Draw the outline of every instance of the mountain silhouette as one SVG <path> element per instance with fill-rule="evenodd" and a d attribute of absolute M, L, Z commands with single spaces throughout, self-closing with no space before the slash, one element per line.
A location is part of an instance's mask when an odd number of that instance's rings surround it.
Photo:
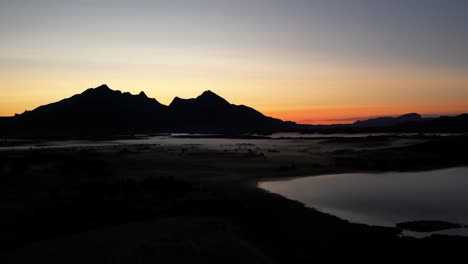
<path fill-rule="evenodd" d="M 206 132 L 219 130 L 224 131 L 229 131 L 233 129 L 245 131 L 254 130 L 266 130 L 286 128 L 291 123 L 286 123 L 278 119 L 267 117 L 254 109 L 243 105 L 235 105 L 231 104 L 221 97 L 210 91 L 205 91 L 198 97 L 191 99 L 181 99 L 176 96 L 169 106 L 169 110 L 171 114 L 172 120 L 178 121 L 174 126 L 177 130 L 186 131 L 199 131 Z"/>
<path fill-rule="evenodd" d="M 408 122 L 396 125 L 395 128 L 402 130 L 408 131 L 425 132 L 453 132 L 464 133 L 468 132 L 468 114 L 464 113 L 456 116 L 442 116 L 435 118 L 427 118 L 423 119 L 423 122 Z"/>
<path fill-rule="evenodd" d="M 396 117 L 382 117 L 374 118 L 366 120 L 359 120 L 353 123 L 353 126 L 360 127 L 388 127 L 397 125 L 410 122 L 420 122 L 424 120 L 420 114 L 414 113 L 408 113 L 410 114 L 406 114 Z"/>
<path fill-rule="evenodd" d="M 144 92 L 134 95 L 113 90 L 106 85 L 102 85 L 96 88 L 91 88 L 81 93 L 55 103 L 49 104 L 10 118 L 0 120 L 0 124 L 6 126 L 8 134 L 18 136 L 76 136 L 143 133 L 172 132 L 225 133 L 238 133 L 260 131 L 265 132 L 293 128 L 296 124 L 265 116 L 254 109 L 243 105 L 233 105 L 218 95 L 210 91 L 206 91 L 196 98 L 188 99 L 175 98 L 169 106 L 164 105 L 152 98 L 148 98 Z"/>
<path fill-rule="evenodd" d="M 442 132 L 454 133 L 464 133 L 468 132 L 468 114 L 462 114 L 455 116 L 443 116 L 427 118 L 424 118 L 420 115 L 416 113 L 411 113 L 396 117 L 379 117 L 361 121 L 357 121 L 349 126 L 344 126 L 343 129 L 357 129 L 360 131 L 387 132 L 419 132 L 417 133 L 431 132 L 444 133 Z"/>

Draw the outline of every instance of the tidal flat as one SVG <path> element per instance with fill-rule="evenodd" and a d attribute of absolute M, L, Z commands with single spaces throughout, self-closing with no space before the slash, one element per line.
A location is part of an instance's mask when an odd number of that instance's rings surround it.
<path fill-rule="evenodd" d="M 258 188 L 257 182 L 267 179 L 278 179 L 337 173 L 401 171 L 418 171 L 468 165 L 468 137 L 464 136 L 367 136 L 349 139 L 337 137 L 331 138 L 224 139 L 208 137 L 190 138 L 182 140 L 161 140 L 148 143 L 137 140 L 126 140 L 112 143 L 49 147 L 5 148 L 0 151 L 0 171 L 2 179 L 0 197 L 1 263 L 28 263 L 42 261 L 50 263 L 275 263 L 310 263 L 320 258 L 339 259 L 345 251 L 349 259 L 364 259 L 372 257 L 362 251 L 386 254 L 390 258 L 400 259 L 405 253 L 427 258 L 451 252 L 450 258 L 462 253 L 468 244 L 468 237 L 435 235 L 420 239 L 402 236 L 402 230 L 395 227 L 383 227 L 352 223 Z"/>

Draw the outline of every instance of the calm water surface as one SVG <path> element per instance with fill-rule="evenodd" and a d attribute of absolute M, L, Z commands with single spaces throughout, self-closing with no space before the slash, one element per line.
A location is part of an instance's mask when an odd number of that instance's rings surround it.
<path fill-rule="evenodd" d="M 438 220 L 464 224 L 468 224 L 468 166 L 448 169 L 418 172 L 363 173 L 352 173 L 306 177 L 289 180 L 259 182 L 259 187 L 303 203 L 308 206 L 353 222 L 385 226 L 393 226 L 397 223 L 401 222 L 419 220 Z M 456 230 L 437 232 L 444 233 L 468 235 L 466 228 Z"/>

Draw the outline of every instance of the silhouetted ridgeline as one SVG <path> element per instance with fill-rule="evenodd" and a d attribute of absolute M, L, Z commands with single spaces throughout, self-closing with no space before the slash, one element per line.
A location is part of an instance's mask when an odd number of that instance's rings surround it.
<path fill-rule="evenodd" d="M 381 117 L 364 120 L 359 120 L 352 124 L 320 125 L 301 125 L 300 128 L 295 130 L 295 131 L 303 133 L 376 133 L 389 133 L 393 132 L 398 133 L 468 133 L 468 114 L 462 114 L 455 116 L 445 116 L 430 118 L 424 118 L 420 115 L 415 113 L 411 113 L 396 117 Z"/>
<path fill-rule="evenodd" d="M 431 131 L 440 132 L 468 132 L 468 114 L 463 114 L 456 116 L 443 116 L 436 118 L 426 120 L 423 122 L 410 122 L 398 125 L 397 128 L 404 129 L 408 131 L 422 131 L 422 132 L 426 131 L 431 132 Z"/>
<path fill-rule="evenodd" d="M 195 99 L 181 99 L 176 97 L 169 106 L 163 105 L 155 99 L 147 97 L 143 91 L 138 95 L 112 90 L 105 84 L 96 88 L 91 88 L 82 93 L 52 104 L 41 106 L 34 110 L 9 118 L 1 118 L 0 123 L 0 133 L 9 137 L 37 137 L 92 136 L 124 134 L 168 132 L 189 132 L 234 134 L 248 132 L 268 132 L 294 128 L 296 124 L 265 116 L 254 109 L 243 105 L 233 105 L 211 91 L 206 91 Z"/>
<path fill-rule="evenodd" d="M 420 115 L 416 113 L 409 113 L 411 114 L 406 114 L 401 116 L 395 117 L 382 117 L 374 118 L 366 120 L 359 120 L 352 124 L 357 127 L 388 127 L 410 122 L 420 122 L 424 121 L 424 120 L 421 115 Z"/>
<path fill-rule="evenodd" d="M 416 113 L 411 113 L 396 117 L 381 117 L 362 121 L 358 121 L 353 124 L 354 127 L 366 128 L 381 128 L 386 127 L 396 131 L 419 132 L 468 132 L 468 114 L 463 114 L 456 116 L 443 116 L 435 118 L 424 118 L 420 115 Z"/>
<path fill-rule="evenodd" d="M 371 132 L 468 132 L 468 114 L 451 117 L 425 118 L 415 113 L 406 114 L 398 117 L 381 117 L 356 122 L 350 125 L 302 125 L 265 116 L 254 109 L 243 105 L 233 105 L 221 97 L 210 91 L 206 91 L 196 98 L 188 99 L 182 99 L 177 97 L 167 106 L 160 103 L 155 99 L 147 97 L 143 91 L 138 95 L 112 90 L 106 85 L 102 85 L 58 102 L 38 107 L 37 109 L 12 117 L 0 117 L 0 136 L 10 138 L 53 137 L 67 138 L 72 137 L 105 137 L 119 135 L 132 135 L 140 133 L 169 133 L 174 132 L 197 133 L 239 134 L 244 133 L 268 133 L 284 131 L 290 131 L 308 133 L 348 133 Z"/>

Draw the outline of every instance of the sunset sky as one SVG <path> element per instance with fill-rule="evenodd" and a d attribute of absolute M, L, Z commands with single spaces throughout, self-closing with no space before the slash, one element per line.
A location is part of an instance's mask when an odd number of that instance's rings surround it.
<path fill-rule="evenodd" d="M 468 111 L 468 0 L 250 0 L 149 1 L 99 0 L 0 0 L 0 116 L 9 116 L 80 93 L 85 89 L 106 83 L 113 89 L 135 93 L 142 91 L 164 104 L 169 104 L 175 95 L 183 98 L 194 97 L 209 89 L 222 96 L 232 103 L 249 105 L 268 115 L 302 123 L 341 123 L 369 117 L 417 112 L 427 115 L 454 114 Z"/>

